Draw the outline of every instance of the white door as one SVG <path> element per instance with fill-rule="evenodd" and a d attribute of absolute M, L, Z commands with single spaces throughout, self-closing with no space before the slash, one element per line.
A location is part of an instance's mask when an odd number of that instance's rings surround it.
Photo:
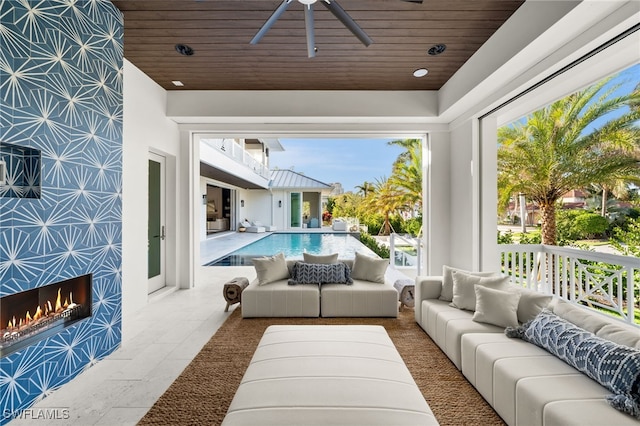
<path fill-rule="evenodd" d="M 148 182 L 149 188 L 148 195 L 149 199 L 148 216 L 148 294 L 166 286 L 165 269 L 166 237 L 165 211 L 166 203 L 166 186 L 165 157 L 159 155 L 154 153 L 149 153 L 149 165 Z"/>

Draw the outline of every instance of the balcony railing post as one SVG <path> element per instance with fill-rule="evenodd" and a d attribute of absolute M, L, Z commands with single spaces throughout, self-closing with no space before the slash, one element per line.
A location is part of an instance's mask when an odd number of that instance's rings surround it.
<path fill-rule="evenodd" d="M 396 265 L 395 248 L 395 233 L 391 233 L 390 236 L 389 243 L 390 241 L 390 257 L 392 265 L 395 269 Z"/>

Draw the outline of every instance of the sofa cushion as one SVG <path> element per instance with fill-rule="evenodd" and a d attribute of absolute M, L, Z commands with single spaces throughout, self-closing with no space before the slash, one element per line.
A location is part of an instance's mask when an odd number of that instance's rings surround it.
<path fill-rule="evenodd" d="M 321 285 L 321 317 L 397 317 L 398 313 L 398 293 L 392 285 L 375 283 L 361 280 L 353 280 L 353 284 L 349 285 L 330 283 Z"/>
<path fill-rule="evenodd" d="M 491 324 L 502 327 L 517 327 L 519 323 L 517 313 L 519 300 L 521 296 L 519 292 L 505 291 L 486 287 L 479 285 L 474 286 L 476 301 L 475 311 L 472 319 L 475 321 Z"/>
<path fill-rule="evenodd" d="M 355 257 L 352 271 L 351 272 L 351 276 L 354 280 L 356 279 L 384 284 L 385 280 L 385 274 L 389 263 L 388 259 L 375 258 L 358 253 L 360 252 L 355 252 Z"/>
<path fill-rule="evenodd" d="M 506 290 L 511 277 L 482 277 L 470 274 L 460 271 L 453 271 L 453 293 L 452 306 L 462 309 L 474 311 L 476 306 L 476 299 L 474 286 L 478 285 L 488 287 L 499 289 Z"/>
<path fill-rule="evenodd" d="M 582 372 L 615 394 L 606 398 L 614 408 L 633 416 L 640 420 L 640 350 L 615 343 L 596 336 L 592 333 L 583 329 L 545 309 L 533 320 L 515 330 L 509 329 L 508 335 L 515 337 L 520 337 L 524 340 L 535 344 L 555 355 L 573 367 Z"/>
<path fill-rule="evenodd" d="M 285 258 L 284 253 L 280 253 L 271 257 L 253 258 L 252 261 L 256 271 L 258 281 L 258 285 L 265 285 L 277 281 L 289 278 L 290 277 Z"/>
<path fill-rule="evenodd" d="M 536 317 L 543 309 L 548 307 L 553 298 L 552 295 L 542 293 L 521 287 L 514 286 L 510 286 L 511 289 L 514 289 L 520 293 L 520 297 L 517 311 L 518 321 L 521 323 L 525 323 Z"/>
<path fill-rule="evenodd" d="M 455 268 L 448 266 L 444 265 L 443 267 L 442 290 L 439 299 L 446 301 L 451 302 L 453 298 L 453 280 L 452 275 L 454 271 L 463 272 L 472 275 L 483 277 L 497 276 L 499 274 L 496 272 L 473 272 Z"/>
<path fill-rule="evenodd" d="M 240 306 L 242 310 L 242 314 L 243 318 L 254 317 L 320 317 L 320 289 L 318 285 L 311 285 L 289 286 L 286 280 L 281 280 L 261 286 L 257 284 L 257 278 L 242 292 L 242 302 Z"/>
<path fill-rule="evenodd" d="M 331 254 L 327 255 L 316 255 L 304 252 L 303 257 L 304 262 L 308 263 L 323 264 L 330 264 L 338 262 L 338 253 Z"/>
<path fill-rule="evenodd" d="M 288 282 L 289 285 L 304 284 L 324 284 L 328 283 L 347 284 L 351 284 L 354 282 L 350 277 L 349 268 L 343 263 L 334 263 L 330 264 L 298 262 L 294 265 L 292 277 Z"/>
<path fill-rule="evenodd" d="M 620 324 L 607 324 L 600 329 L 596 334 L 597 336 L 614 342 L 623 345 L 640 349 L 640 329 L 631 325 L 627 326 Z"/>
<path fill-rule="evenodd" d="M 561 299 L 558 300 L 553 309 L 553 312 L 560 317 L 574 324 L 583 329 L 595 334 L 608 323 L 603 316 L 595 315 L 587 309 Z"/>

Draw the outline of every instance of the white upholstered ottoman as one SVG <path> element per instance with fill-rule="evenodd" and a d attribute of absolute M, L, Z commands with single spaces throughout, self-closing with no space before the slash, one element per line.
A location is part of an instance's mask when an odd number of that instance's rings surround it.
<path fill-rule="evenodd" d="M 384 328 L 380 326 L 356 325 L 283 325 L 269 327 L 264 334 L 228 410 L 222 425 L 438 425 L 436 419 Z"/>

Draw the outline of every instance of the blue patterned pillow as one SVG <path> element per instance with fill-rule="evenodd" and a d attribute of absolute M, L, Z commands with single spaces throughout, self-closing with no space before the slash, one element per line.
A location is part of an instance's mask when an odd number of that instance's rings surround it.
<path fill-rule="evenodd" d="M 565 320 L 545 308 L 541 313 L 532 320 L 517 328 L 506 328 L 505 333 L 510 337 L 517 337 L 534 344 L 546 350 L 596 381 L 614 393 L 607 397 L 607 401 L 615 408 L 640 420 L 640 350 L 615 343 L 597 336 Z"/>
<path fill-rule="evenodd" d="M 324 264 L 297 262 L 293 265 L 292 273 L 292 277 L 288 282 L 289 285 L 304 284 L 316 284 L 339 283 L 350 285 L 353 281 L 350 276 L 350 268 L 345 264 L 341 262 L 338 263 Z"/>

